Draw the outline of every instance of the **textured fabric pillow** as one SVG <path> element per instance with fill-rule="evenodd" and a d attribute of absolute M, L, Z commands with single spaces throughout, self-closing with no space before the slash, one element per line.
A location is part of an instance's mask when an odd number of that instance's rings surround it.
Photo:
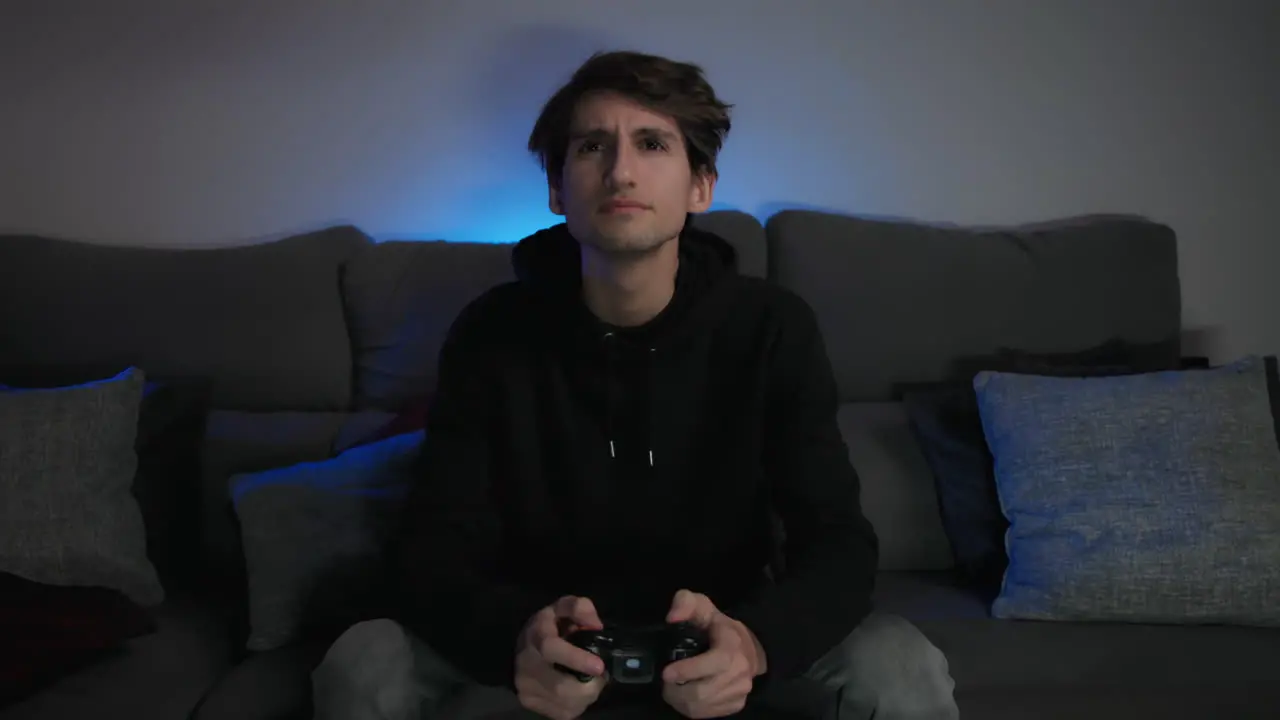
<path fill-rule="evenodd" d="M 0 643 L 0 707 L 28 696 L 133 638 L 153 633 L 157 626 L 149 613 L 117 591 L 91 587 L 63 587 L 37 583 L 10 574 L 0 574 Z"/>
<path fill-rule="evenodd" d="M 980 371 L 998 371 L 1074 377 L 1121 375 L 1178 368 L 1178 345 L 1174 340 L 1149 344 L 1136 344 L 1113 340 L 1075 353 L 1036 354 L 1007 348 L 990 357 L 957 359 L 954 370 L 957 380 L 904 388 L 903 401 L 913 431 L 934 478 L 939 510 L 960 580 L 990 601 L 997 594 L 1007 563 L 1003 537 L 1009 524 L 1001 511 L 995 485 L 993 461 L 985 439 L 972 382 L 974 376 Z"/>
<path fill-rule="evenodd" d="M 95 586 L 118 590 L 143 606 L 159 604 L 165 597 L 157 573 L 147 556 L 145 529 L 139 506 L 131 493 L 137 462 L 135 447 L 140 405 L 145 379 L 141 370 L 130 369 L 112 378 L 67 388 L 0 391 L 0 570 L 44 584 L 67 586 Z"/>
<path fill-rule="evenodd" d="M 327 631 L 350 624 L 375 611 L 384 596 L 383 549 L 409 489 L 425 432 L 420 431 L 357 447 L 325 461 L 304 463 L 269 471 L 234 475 L 230 481 L 231 494 L 240 525 L 248 575 L 251 632 L 246 646 L 253 651 L 270 650 L 298 640 L 311 631 Z"/>
<path fill-rule="evenodd" d="M 1003 542 L 1008 523 L 1001 511 L 995 485 L 993 461 L 985 440 L 971 384 L 949 383 L 907 393 L 903 401 L 910 425 L 933 477 L 939 512 L 951 549 L 958 577 L 966 585 L 991 600 L 999 586 L 1007 563 Z"/>
<path fill-rule="evenodd" d="M 200 455 L 212 384 L 208 379 L 174 378 L 158 379 L 148 373 L 140 408 L 135 444 L 137 467 L 133 483 L 133 493 L 140 507 L 146 531 L 148 555 L 166 588 L 186 582 L 194 575 L 192 558 L 199 552 L 197 528 Z M 88 383 L 119 374 L 125 367 L 23 366 L 0 369 L 0 389 L 51 389 Z"/>
<path fill-rule="evenodd" d="M 1280 464 L 1263 360 L 1249 358 L 1218 369 L 1096 378 L 1062 378 L 983 372 L 974 381 L 984 430 L 995 461 L 998 494 L 1010 527 L 1007 533 L 1009 564 L 1001 590 L 992 607 L 994 617 L 1022 619 L 1280 625 Z"/>

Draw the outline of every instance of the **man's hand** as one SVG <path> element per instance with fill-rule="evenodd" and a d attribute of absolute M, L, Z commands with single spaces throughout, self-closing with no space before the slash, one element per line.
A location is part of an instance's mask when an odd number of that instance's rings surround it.
<path fill-rule="evenodd" d="M 603 661 L 597 656 L 567 642 L 561 635 L 580 629 L 602 629 L 602 624 L 592 602 L 586 598 L 566 596 L 535 614 L 527 623 L 519 639 L 516 658 L 515 685 L 520 703 L 524 708 L 553 720 L 572 720 L 579 717 L 598 697 L 606 681 Z M 595 676 L 590 682 L 583 683 L 576 677 L 555 668 L 557 663 L 571 669 Z"/>
<path fill-rule="evenodd" d="M 742 711 L 753 686 L 753 679 L 766 671 L 765 652 L 752 632 L 741 623 L 720 612 L 706 595 L 680 590 L 675 596 L 667 621 L 671 623 L 690 622 L 708 631 L 711 648 L 703 654 L 667 665 L 663 675 L 663 698 L 683 716 L 693 719 L 724 717 Z"/>

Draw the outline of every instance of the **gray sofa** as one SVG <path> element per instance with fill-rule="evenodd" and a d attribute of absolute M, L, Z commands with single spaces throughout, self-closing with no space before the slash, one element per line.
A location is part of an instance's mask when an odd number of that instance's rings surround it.
<path fill-rule="evenodd" d="M 167 588 L 169 599 L 157 610 L 158 632 L 0 712 L 0 720 L 106 717 L 139 720 L 308 718 L 309 673 L 334 635 L 324 632 L 276 651 L 247 653 L 244 563 L 226 489 L 231 474 L 326 458 L 433 387 L 436 351 L 451 320 L 471 297 L 511 277 L 509 246 L 414 242 L 373 242 L 351 226 L 245 247 L 185 251 L 104 247 L 46 238 L 0 237 L 0 366 L 134 363 L 157 375 L 214 380 L 199 477 L 180 478 L 196 501 L 172 510 L 199 533 L 190 560 L 196 580 Z M 1181 311 L 1176 240 L 1165 226 L 1128 218 L 1085 218 L 1003 233 L 786 210 L 761 225 L 747 214 L 715 211 L 696 220 L 736 244 L 742 272 L 770 278 L 804 296 L 818 312 L 841 392 L 840 424 L 863 483 L 864 505 L 882 540 L 882 571 L 876 592 L 878 609 L 908 616 L 947 654 L 964 718 L 1279 717 L 1280 631 L 1245 628 L 1029 622 L 991 619 L 982 600 L 955 584 L 931 475 L 893 390 L 900 383 L 940 379 L 953 359 L 1013 347 L 1049 352 L 1089 347 L 1108 339 L 1155 340 L 1180 331 Z"/>

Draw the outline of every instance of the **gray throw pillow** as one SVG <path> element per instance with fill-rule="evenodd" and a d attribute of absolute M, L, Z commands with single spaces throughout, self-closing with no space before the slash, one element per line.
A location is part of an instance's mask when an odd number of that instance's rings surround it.
<path fill-rule="evenodd" d="M 271 650 L 301 639 L 310 632 L 343 628 L 375 612 L 384 599 L 384 545 L 398 520 L 403 501 L 413 481 L 413 472 L 425 432 L 415 431 L 350 449 L 330 459 L 253 473 L 237 474 L 230 479 L 230 491 L 240 526 L 248 577 L 250 633 L 246 648 L 255 651 Z"/>
<path fill-rule="evenodd" d="M 1010 525 L 1005 538 L 1010 562 L 992 609 L 994 617 L 1049 620 L 1280 625 L 1280 458 L 1262 358 L 1248 358 L 1221 368 L 1096 378 L 1068 378 L 983 372 L 974 381 L 985 436 L 994 458 L 998 498 Z"/>
<path fill-rule="evenodd" d="M 144 522 L 137 502 L 131 492 L 137 465 L 135 441 L 145 380 L 141 370 L 130 369 L 110 379 L 55 389 L 0 389 L 0 570 L 40 583 L 63 586 L 95 586 L 118 590 L 141 605 L 158 605 L 165 596 L 155 568 L 148 558 Z"/>

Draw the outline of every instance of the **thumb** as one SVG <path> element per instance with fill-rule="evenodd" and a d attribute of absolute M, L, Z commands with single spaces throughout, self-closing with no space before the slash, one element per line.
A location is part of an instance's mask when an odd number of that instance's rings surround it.
<path fill-rule="evenodd" d="M 594 604 L 589 598 L 574 596 L 567 596 L 560 599 L 555 605 L 555 614 L 557 618 L 567 621 L 578 628 L 593 629 L 602 629 L 603 625 Z"/>
<path fill-rule="evenodd" d="M 588 598 L 583 597 L 579 598 L 574 608 L 573 621 L 580 627 L 588 629 L 597 630 L 603 629 L 603 623 L 593 602 Z"/>
<path fill-rule="evenodd" d="M 672 605 L 667 617 L 667 623 L 681 623 L 694 621 L 698 608 L 698 595 L 687 589 L 678 590 L 673 599 Z"/>

